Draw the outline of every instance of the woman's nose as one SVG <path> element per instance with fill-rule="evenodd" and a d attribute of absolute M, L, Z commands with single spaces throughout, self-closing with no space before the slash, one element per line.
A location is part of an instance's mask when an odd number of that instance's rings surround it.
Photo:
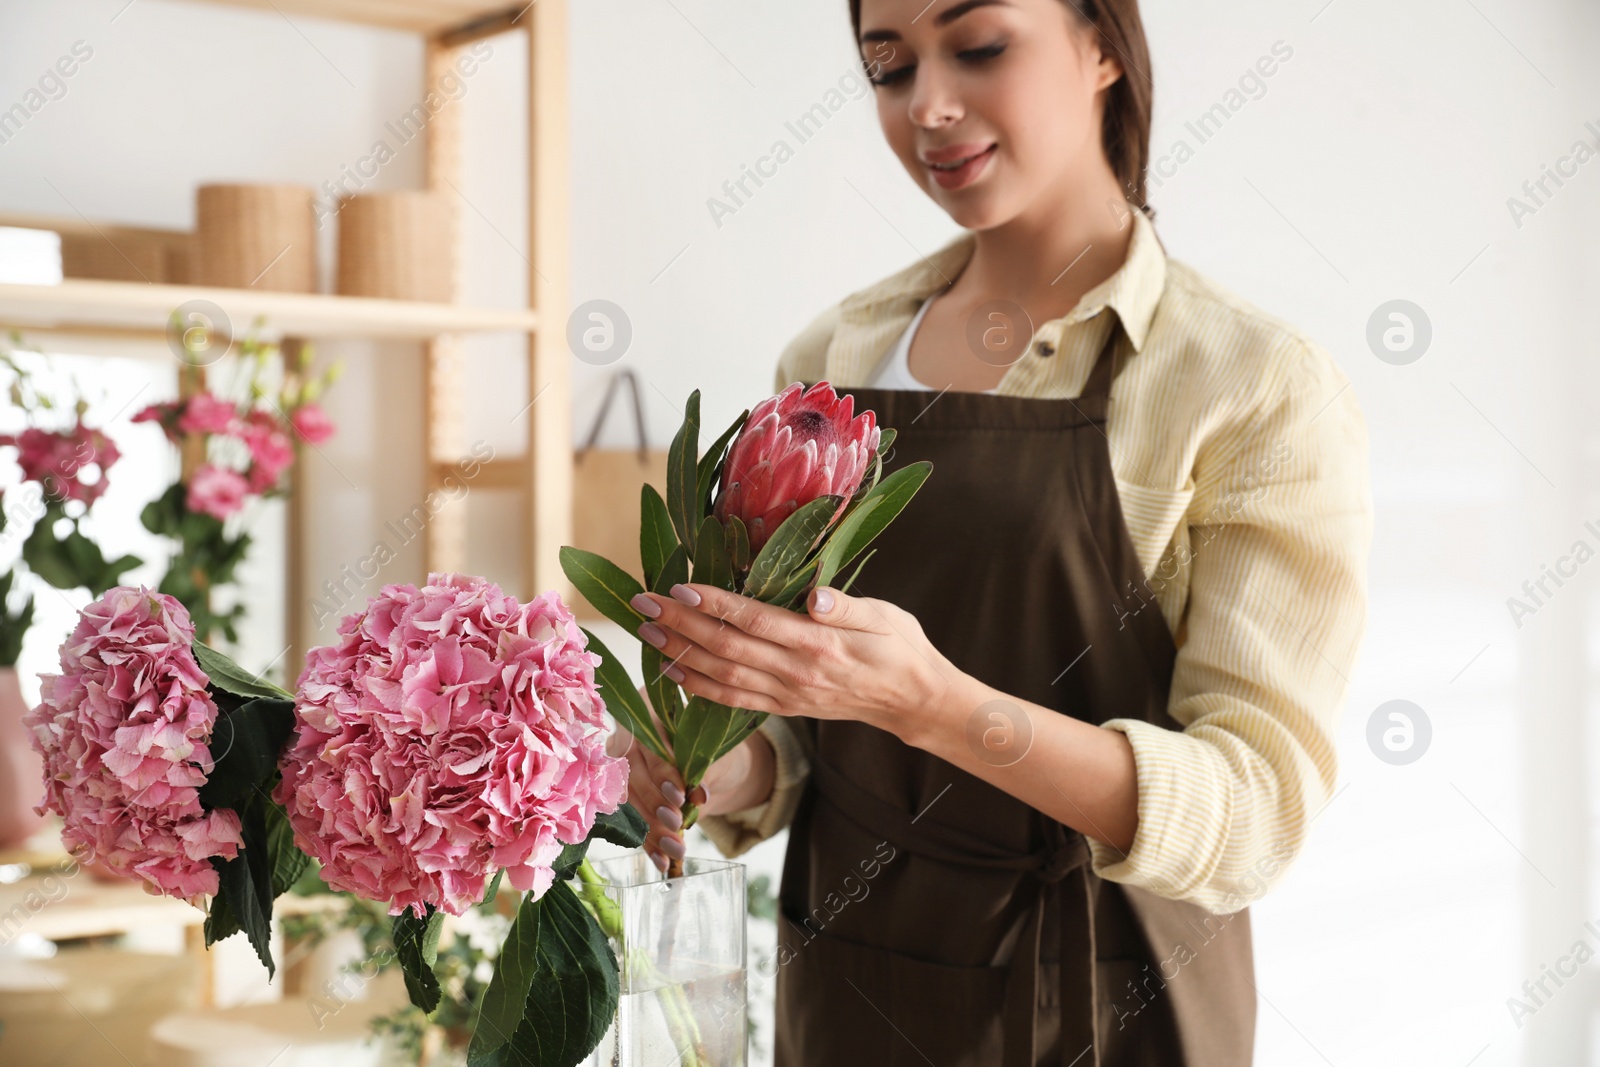
<path fill-rule="evenodd" d="M 964 109 L 952 77 L 936 62 L 919 63 L 912 76 L 913 84 L 908 110 L 909 119 L 919 127 L 934 129 L 958 121 L 964 114 Z"/>

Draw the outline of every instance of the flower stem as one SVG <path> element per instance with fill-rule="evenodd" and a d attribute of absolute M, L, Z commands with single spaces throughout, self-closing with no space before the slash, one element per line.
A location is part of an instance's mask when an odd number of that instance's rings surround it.
<path fill-rule="evenodd" d="M 646 950 L 640 947 L 628 947 L 624 936 L 623 917 L 619 905 L 605 893 L 606 883 L 586 857 L 579 865 L 577 874 L 581 882 L 580 899 L 595 917 L 602 930 L 624 953 L 628 964 L 630 985 L 636 982 L 654 987 L 674 1046 L 679 1054 L 682 1067 L 707 1067 L 709 1060 L 696 1019 L 682 984 L 669 981 L 659 970 Z"/>
<path fill-rule="evenodd" d="M 586 856 L 577 868 L 577 874 L 583 884 L 579 897 L 588 904 L 602 930 L 609 937 L 621 940 L 623 930 L 621 910 L 617 903 L 604 893 L 606 883 Z"/>

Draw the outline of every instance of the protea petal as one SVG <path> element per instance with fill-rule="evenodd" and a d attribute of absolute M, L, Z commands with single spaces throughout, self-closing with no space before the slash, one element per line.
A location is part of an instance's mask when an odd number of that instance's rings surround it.
<path fill-rule="evenodd" d="M 756 405 L 730 448 L 724 467 L 714 512 L 722 522 L 737 514 L 748 528 L 752 552 L 757 552 L 780 523 L 799 507 L 821 496 L 836 492 L 847 501 L 858 488 L 881 438 L 874 413 L 869 410 L 854 416 L 854 396 L 837 394 L 828 382 L 821 381 L 808 388 L 797 382 Z"/>

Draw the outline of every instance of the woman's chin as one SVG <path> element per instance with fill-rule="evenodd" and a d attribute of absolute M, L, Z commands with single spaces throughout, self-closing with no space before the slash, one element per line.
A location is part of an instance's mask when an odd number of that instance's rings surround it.
<path fill-rule="evenodd" d="M 964 190 L 957 196 L 943 190 L 931 190 L 930 195 L 955 223 L 968 230 L 985 230 L 1001 225 L 1010 215 L 1002 209 L 999 198 L 983 190 Z"/>

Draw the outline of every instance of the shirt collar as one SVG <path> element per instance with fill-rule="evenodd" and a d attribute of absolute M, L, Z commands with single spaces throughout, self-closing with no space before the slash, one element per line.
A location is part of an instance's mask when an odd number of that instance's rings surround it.
<path fill-rule="evenodd" d="M 1136 352 L 1141 350 L 1165 285 L 1167 258 L 1149 218 L 1139 210 L 1129 212 L 1134 228 L 1126 260 L 1116 272 L 1088 292 L 1068 314 L 1052 322 L 1064 326 L 1089 319 L 1108 306 L 1115 310 Z M 972 231 L 965 231 L 932 254 L 873 285 L 848 296 L 841 303 L 841 318 L 861 322 L 899 314 L 909 317 L 928 297 L 946 287 L 965 265 L 974 250 L 976 237 Z"/>

